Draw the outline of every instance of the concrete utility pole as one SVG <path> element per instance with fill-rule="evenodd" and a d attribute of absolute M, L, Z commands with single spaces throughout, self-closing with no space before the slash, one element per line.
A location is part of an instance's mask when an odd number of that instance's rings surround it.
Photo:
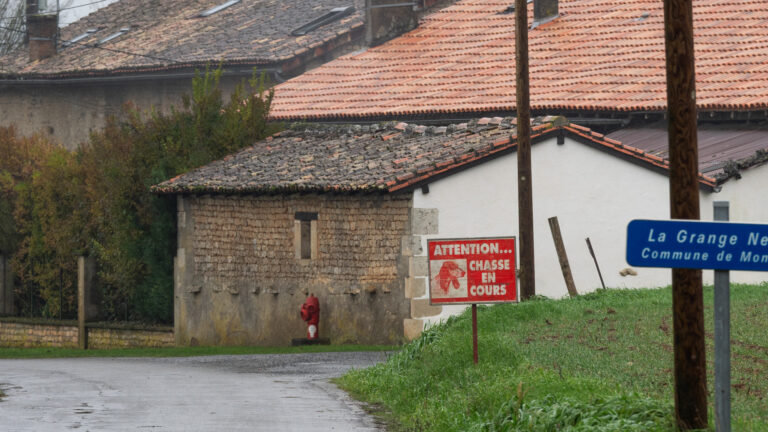
<path fill-rule="evenodd" d="M 528 46 L 527 0 L 515 0 L 515 35 L 516 57 L 516 98 L 517 120 L 517 150 L 518 172 L 518 198 L 520 257 L 520 300 L 527 300 L 535 295 L 534 241 L 531 166 L 531 138 L 530 115 L 529 76 Z"/>
<path fill-rule="evenodd" d="M 669 122 L 668 129 L 670 168 L 670 206 L 672 219 L 689 219 L 698 220 L 700 216 L 699 199 L 697 141 L 697 115 L 696 111 L 692 0 L 664 0 L 665 41 L 666 51 L 667 97 Z M 701 270 L 672 268 L 673 298 L 675 405 L 677 427 L 682 430 L 703 429 L 708 426 L 707 413 L 706 372 L 702 282 Z"/>

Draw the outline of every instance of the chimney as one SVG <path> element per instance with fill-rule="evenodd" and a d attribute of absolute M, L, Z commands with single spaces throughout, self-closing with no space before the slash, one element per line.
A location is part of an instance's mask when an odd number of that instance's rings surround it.
<path fill-rule="evenodd" d="M 539 25 L 546 23 L 555 19 L 559 16 L 558 5 L 558 0 L 533 0 L 534 6 L 534 21 L 532 25 L 532 29 Z"/>
<path fill-rule="evenodd" d="M 57 37 L 58 29 L 58 15 L 44 15 L 32 14 L 27 16 L 27 33 L 29 41 L 29 51 L 30 61 L 35 61 L 44 59 L 52 56 L 56 54 Z"/>
<path fill-rule="evenodd" d="M 415 28 L 418 23 L 418 19 L 413 7 L 419 5 L 415 2 L 405 2 L 401 0 L 366 0 L 365 5 L 366 9 L 365 13 L 366 19 L 366 43 L 370 46 L 376 46 Z"/>
<path fill-rule="evenodd" d="M 26 14 L 27 16 L 36 15 L 39 11 L 38 5 L 38 1 L 36 0 L 26 0 Z"/>

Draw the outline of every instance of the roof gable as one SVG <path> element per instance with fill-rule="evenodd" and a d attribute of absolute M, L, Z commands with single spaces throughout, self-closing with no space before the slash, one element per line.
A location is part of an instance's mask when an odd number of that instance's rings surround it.
<path fill-rule="evenodd" d="M 385 44 L 362 53 L 339 58 L 277 87 L 271 115 L 275 119 L 373 118 L 401 118 L 407 116 L 502 112 L 515 110 L 515 85 L 514 14 L 503 14 L 510 1 L 488 0 L 461 0 L 453 5 L 426 17 L 418 28 Z M 666 105 L 665 64 L 662 3 L 655 0 L 560 0 L 560 18 L 529 31 L 530 81 L 531 108 L 544 112 L 579 110 L 618 112 L 637 111 L 663 111 Z M 768 11 L 761 0 L 699 0 L 693 3 L 696 52 L 697 102 L 702 110 L 745 110 L 762 109 L 768 106 Z"/>

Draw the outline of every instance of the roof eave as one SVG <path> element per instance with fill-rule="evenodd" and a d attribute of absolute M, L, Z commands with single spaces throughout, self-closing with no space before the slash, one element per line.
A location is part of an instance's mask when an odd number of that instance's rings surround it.
<path fill-rule="evenodd" d="M 340 185 L 326 186 L 307 186 L 297 185 L 275 186 L 233 187 L 189 186 L 171 187 L 165 187 L 161 184 L 150 187 L 150 193 L 157 195 L 275 195 L 298 194 L 324 193 L 347 194 L 356 194 L 387 193 L 388 191 L 383 186 L 365 186 L 361 187 Z"/>
<path fill-rule="evenodd" d="M 278 82 L 299 74 L 314 60 L 328 55 L 335 51 L 364 38 L 364 24 L 358 24 L 316 45 L 297 51 L 292 55 L 279 58 L 260 58 L 226 59 L 214 58 L 170 64 L 162 63 L 137 67 L 122 67 L 113 69 L 97 70 L 74 70 L 52 74 L 38 73 L 0 73 L 0 84 L 11 85 L 29 85 L 67 82 L 70 83 L 81 82 L 116 81 L 135 79 L 153 79 L 167 75 L 178 78 L 178 74 L 166 74 L 169 72 L 182 70 L 186 75 L 192 75 L 196 69 L 221 64 L 227 75 L 250 75 L 254 68 L 276 75 Z M 228 73 L 225 68 L 238 67 L 238 69 Z"/>

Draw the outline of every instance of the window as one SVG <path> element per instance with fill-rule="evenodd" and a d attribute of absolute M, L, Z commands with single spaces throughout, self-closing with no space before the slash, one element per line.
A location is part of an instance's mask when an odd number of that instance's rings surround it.
<path fill-rule="evenodd" d="M 101 45 L 106 43 L 126 33 L 132 29 L 129 27 L 123 27 L 118 31 L 100 40 L 95 44 L 97 45 Z"/>
<path fill-rule="evenodd" d="M 67 47 L 73 44 L 75 44 L 87 38 L 94 33 L 95 33 L 99 30 L 97 29 L 87 29 L 85 33 L 83 33 L 68 41 L 64 41 L 62 44 L 63 47 Z"/>
<path fill-rule="evenodd" d="M 350 6 L 346 7 L 340 7 L 334 8 L 328 13 L 290 32 L 292 36 L 302 36 L 318 28 L 340 19 L 350 14 L 355 11 L 354 7 Z"/>
<path fill-rule="evenodd" d="M 309 212 L 296 212 L 294 219 L 294 245 L 296 258 L 302 260 L 309 260 L 317 258 L 317 224 L 318 214 Z"/>
<path fill-rule="evenodd" d="M 227 8 L 240 2 L 242 0 L 232 0 L 227 2 L 207 10 L 200 13 L 198 17 L 207 17 Z"/>

